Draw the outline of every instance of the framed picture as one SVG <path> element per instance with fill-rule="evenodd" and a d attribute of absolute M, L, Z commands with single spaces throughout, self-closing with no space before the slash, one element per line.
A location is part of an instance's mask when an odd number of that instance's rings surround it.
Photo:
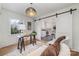
<path fill-rule="evenodd" d="M 32 26 L 31 22 L 27 22 L 27 29 L 30 30 L 31 30 L 31 26 Z"/>
<path fill-rule="evenodd" d="M 11 34 L 17 34 L 21 33 L 25 26 L 24 25 L 22 21 L 14 19 L 12 19 L 11 21 L 10 19 L 11 27 Z"/>

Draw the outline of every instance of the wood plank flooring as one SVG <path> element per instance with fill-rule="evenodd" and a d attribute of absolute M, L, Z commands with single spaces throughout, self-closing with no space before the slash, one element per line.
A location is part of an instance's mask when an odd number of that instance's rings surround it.
<path fill-rule="evenodd" d="M 6 55 L 6 54 L 11 52 L 12 51 L 16 48 L 17 48 L 17 43 L 12 45 L 11 45 L 1 48 L 0 49 L 0 56 Z M 71 56 L 79 56 L 79 52 L 71 50 Z M 25 45 L 29 45 L 30 43 L 29 39 L 28 41 L 25 41 Z"/>
<path fill-rule="evenodd" d="M 72 50 L 70 50 L 71 54 L 71 56 L 79 56 L 79 52 Z"/>
<path fill-rule="evenodd" d="M 4 47 L 0 48 L 0 56 L 2 56 L 12 51 L 16 48 L 17 48 L 17 43 L 15 44 Z M 28 41 L 25 41 L 25 45 L 31 44 L 30 43 L 29 39 Z"/>

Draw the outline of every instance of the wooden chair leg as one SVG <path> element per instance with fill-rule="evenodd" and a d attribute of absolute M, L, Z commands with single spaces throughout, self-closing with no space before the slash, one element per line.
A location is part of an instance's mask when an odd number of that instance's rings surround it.
<path fill-rule="evenodd" d="M 25 47 L 24 38 L 23 40 L 23 44 L 22 42 L 23 46 L 23 48 L 25 52 Z"/>
<path fill-rule="evenodd" d="M 18 44 L 17 49 L 20 49 L 20 46 L 21 38 L 18 39 Z"/>
<path fill-rule="evenodd" d="M 17 49 L 19 49 L 19 41 L 18 39 L 18 44 Z"/>
<path fill-rule="evenodd" d="M 21 44 L 20 53 L 22 53 L 22 41 Z"/>

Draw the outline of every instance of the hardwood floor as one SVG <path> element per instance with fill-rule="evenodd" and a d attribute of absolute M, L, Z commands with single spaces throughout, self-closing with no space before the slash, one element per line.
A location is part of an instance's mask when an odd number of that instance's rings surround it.
<path fill-rule="evenodd" d="M 6 54 L 11 52 L 12 51 L 16 48 L 17 48 L 17 43 L 12 45 L 11 45 L 1 48 L 0 49 L 0 56 L 2 56 Z M 71 56 L 79 56 L 79 52 L 71 50 Z M 29 45 L 30 43 L 29 39 L 28 41 L 25 41 L 25 45 Z"/>
<path fill-rule="evenodd" d="M 71 50 L 70 49 L 71 55 L 72 56 L 79 56 L 79 52 Z"/>
<path fill-rule="evenodd" d="M 15 48 L 17 47 L 17 44 L 15 44 L 1 48 L 0 49 L 0 56 L 4 55 L 10 52 Z"/>
<path fill-rule="evenodd" d="M 0 56 L 2 56 L 6 54 L 11 52 L 12 51 L 16 48 L 17 48 L 17 43 L 15 44 L 4 47 L 0 48 Z M 31 44 L 30 43 L 30 41 L 28 39 L 26 42 L 25 40 L 25 45 Z"/>

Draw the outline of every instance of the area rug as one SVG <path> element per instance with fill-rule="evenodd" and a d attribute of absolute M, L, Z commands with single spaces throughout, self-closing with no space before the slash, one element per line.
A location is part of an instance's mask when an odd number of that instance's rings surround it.
<path fill-rule="evenodd" d="M 33 44 L 28 45 L 25 47 L 25 51 L 23 50 L 21 54 L 20 51 L 16 48 L 11 52 L 5 55 L 6 56 L 26 56 L 30 53 L 34 51 L 46 43 L 38 41 L 37 40 L 37 44 L 33 46 Z"/>

